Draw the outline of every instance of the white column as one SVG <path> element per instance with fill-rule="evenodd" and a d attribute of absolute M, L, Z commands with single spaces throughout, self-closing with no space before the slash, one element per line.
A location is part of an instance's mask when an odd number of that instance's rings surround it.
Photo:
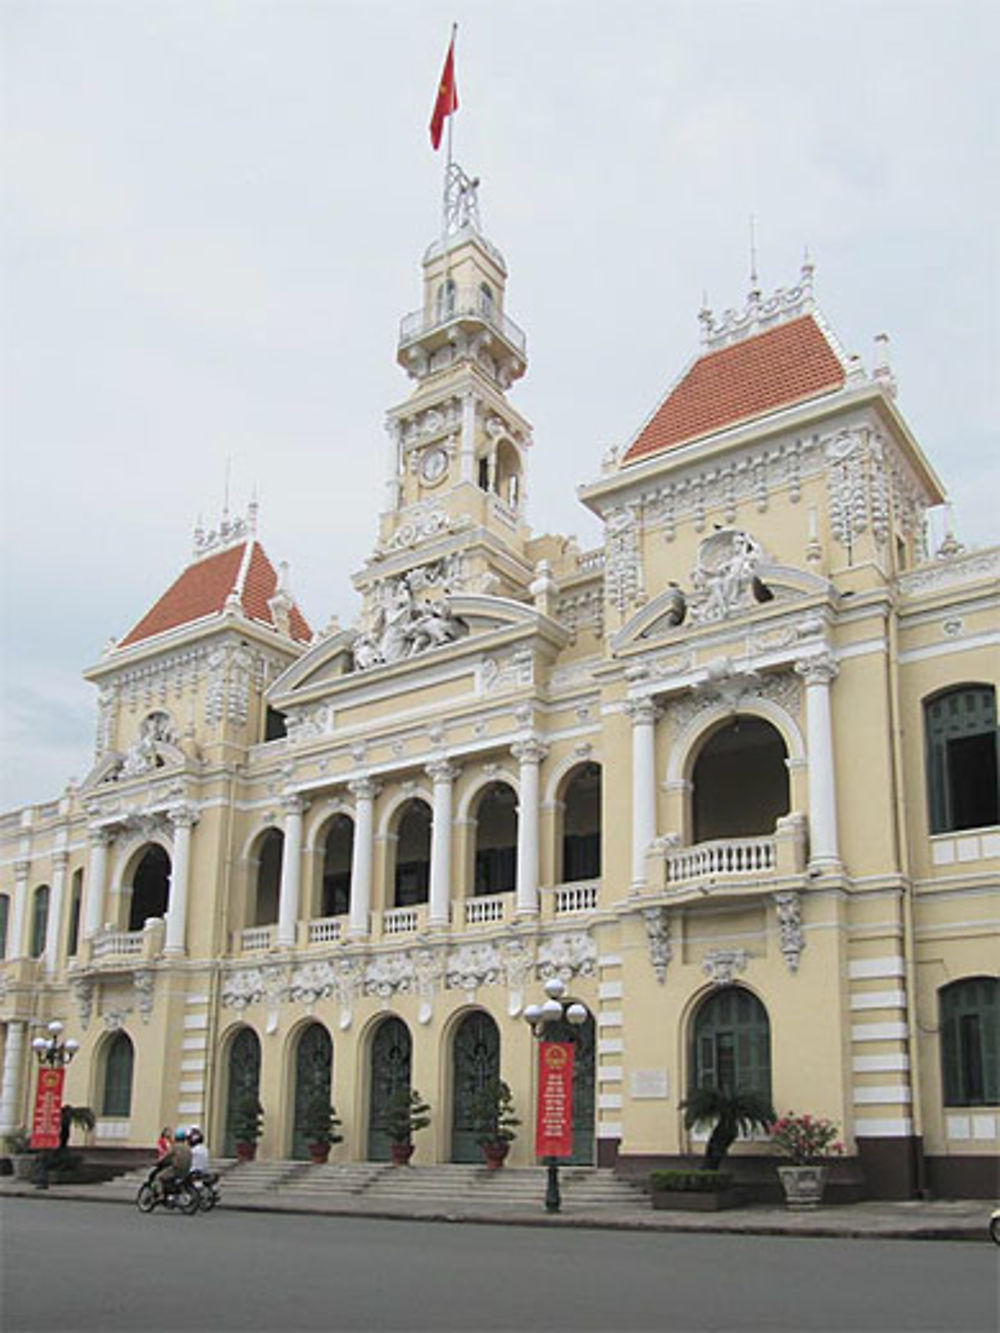
<path fill-rule="evenodd" d="M 51 976 L 57 969 L 60 931 L 61 927 L 66 874 L 69 856 L 67 851 L 61 850 L 53 854 L 53 871 L 50 892 L 49 911 L 43 957 L 45 973 Z"/>
<path fill-rule="evenodd" d="M 174 830 L 172 862 L 164 953 L 170 955 L 181 955 L 186 951 L 186 927 L 189 891 L 191 830 L 198 817 L 197 811 L 191 806 L 185 805 L 171 810 L 170 815 Z"/>
<path fill-rule="evenodd" d="M 22 1125 L 21 1108 L 21 1082 L 24 1042 L 26 1023 L 18 1019 L 12 1019 L 7 1024 L 2 1073 L 0 1080 L 0 1134 L 8 1133 Z"/>
<path fill-rule="evenodd" d="M 301 858 L 303 819 L 305 803 L 301 797 L 292 794 L 282 801 L 285 812 L 283 857 L 280 887 L 278 933 L 277 942 L 279 946 L 292 947 L 296 944 L 301 882 Z"/>
<path fill-rule="evenodd" d="M 429 926 L 444 926 L 448 925 L 451 891 L 452 785 L 459 772 L 458 768 L 443 758 L 430 763 L 425 769 L 433 784 L 432 844 L 431 848 Z"/>
<path fill-rule="evenodd" d="M 90 843 L 90 855 L 85 884 L 84 938 L 88 939 L 97 934 L 101 927 L 104 902 L 107 850 L 109 842 L 109 835 L 105 829 L 91 829 L 89 833 Z"/>
<path fill-rule="evenodd" d="M 7 958 L 14 959 L 24 957 L 28 951 L 25 942 L 25 920 L 28 910 L 28 882 L 30 863 L 25 859 L 15 863 L 15 886 L 10 918 L 7 947 Z"/>
<path fill-rule="evenodd" d="M 373 871 L 374 804 L 379 788 L 371 779 L 361 778 L 349 784 L 349 789 L 355 799 L 355 825 L 353 838 L 348 933 L 349 938 L 362 938 L 369 935 Z"/>
<path fill-rule="evenodd" d="M 646 882 L 646 855 L 650 844 L 656 836 L 655 724 L 661 714 L 654 701 L 648 698 L 630 701 L 625 708 L 632 721 L 632 892 L 642 888 Z"/>
<path fill-rule="evenodd" d="M 391 512 L 398 507 L 400 496 L 400 465 L 402 424 L 394 421 L 390 421 L 385 424 L 389 441 L 386 454 L 386 509 Z"/>
<path fill-rule="evenodd" d="M 796 662 L 795 670 L 805 680 L 807 741 L 809 756 L 808 778 L 809 786 L 809 821 L 810 869 L 821 871 L 825 869 L 837 870 L 841 867 L 837 829 L 836 793 L 831 708 L 830 702 L 831 684 L 839 669 L 831 654 L 825 652 Z"/>
<path fill-rule="evenodd" d="M 539 908 L 539 807 L 540 766 L 548 748 L 536 739 L 529 739 L 512 745 L 511 752 L 519 766 L 518 833 L 516 877 L 516 915 L 537 916 Z"/>
<path fill-rule="evenodd" d="M 460 480 L 475 483 L 475 420 L 476 396 L 470 391 L 462 397 L 461 441 L 460 446 Z"/>

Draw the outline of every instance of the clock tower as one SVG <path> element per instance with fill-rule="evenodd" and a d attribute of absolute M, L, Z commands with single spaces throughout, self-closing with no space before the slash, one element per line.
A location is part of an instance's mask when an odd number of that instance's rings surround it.
<path fill-rule="evenodd" d="M 524 518 L 526 461 L 531 442 L 531 426 L 508 402 L 508 389 L 526 372 L 526 337 L 505 311 L 506 266 L 502 255 L 481 231 L 477 193 L 479 183 L 452 162 L 447 169 L 442 234 L 424 254 L 422 305 L 400 321 L 397 360 L 414 383 L 409 397 L 389 411 L 386 496 L 375 551 L 353 581 L 369 606 L 385 602 L 386 582 L 405 579 L 410 590 L 432 598 L 457 593 L 492 593 L 524 601 L 533 575 L 524 547 L 530 535 Z"/>

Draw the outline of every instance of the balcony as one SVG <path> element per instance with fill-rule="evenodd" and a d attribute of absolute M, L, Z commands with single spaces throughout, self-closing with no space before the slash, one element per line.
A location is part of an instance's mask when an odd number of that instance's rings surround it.
<path fill-rule="evenodd" d="M 464 927 L 487 926 L 502 924 L 511 919 L 509 905 L 513 903 L 513 893 L 502 893 L 494 895 L 481 896 L 457 900 L 453 903 L 452 921 Z"/>
<path fill-rule="evenodd" d="M 518 325 L 497 309 L 492 302 L 485 302 L 479 289 L 459 289 L 445 308 L 420 309 L 404 316 L 400 323 L 399 336 L 399 352 L 403 353 L 410 345 L 439 331 L 443 333 L 453 324 L 470 321 L 486 325 L 499 335 L 522 359 L 526 352 L 526 335 Z M 445 335 L 440 341 L 448 341 Z"/>
<path fill-rule="evenodd" d="M 275 946 L 276 941 L 276 927 L 272 925 L 245 928 L 237 933 L 238 951 L 242 953 L 264 952 Z"/>
<path fill-rule="evenodd" d="M 321 945 L 338 942 L 342 937 L 344 925 L 347 919 L 344 915 L 310 920 L 299 924 L 305 929 L 305 942 L 307 946 Z"/>
<path fill-rule="evenodd" d="M 583 881 L 558 885 L 543 891 L 542 904 L 544 917 L 555 917 L 592 912 L 598 907 L 600 881 Z"/>
<path fill-rule="evenodd" d="M 668 887 L 706 879 L 726 879 L 773 873 L 777 864 L 775 838 L 762 837 L 743 839 L 723 839 L 669 852 L 666 857 L 666 880 Z"/>
<path fill-rule="evenodd" d="M 806 818 L 799 813 L 778 818 L 774 833 L 770 835 L 715 839 L 687 846 L 679 846 L 675 835 L 669 835 L 657 841 L 650 853 L 650 884 L 659 884 L 668 892 L 684 895 L 689 889 L 704 894 L 720 889 L 747 887 L 755 890 L 762 881 L 785 882 L 804 877 L 806 867 Z"/>

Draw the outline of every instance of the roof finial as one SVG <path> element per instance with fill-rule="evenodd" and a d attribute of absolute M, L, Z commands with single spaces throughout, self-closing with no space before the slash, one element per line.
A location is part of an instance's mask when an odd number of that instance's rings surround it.
<path fill-rule="evenodd" d="M 749 217 L 750 259 L 750 287 L 749 298 L 752 302 L 760 298 L 759 282 L 757 268 L 757 254 L 755 230 L 755 216 L 751 213 Z"/>
<path fill-rule="evenodd" d="M 229 504 L 230 486 L 232 455 L 227 455 L 225 460 L 224 483 L 223 521 L 228 520 L 229 512 Z"/>

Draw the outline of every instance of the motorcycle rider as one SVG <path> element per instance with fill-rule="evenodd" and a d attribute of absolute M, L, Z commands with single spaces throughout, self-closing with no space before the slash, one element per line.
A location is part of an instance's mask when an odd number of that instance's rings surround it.
<path fill-rule="evenodd" d="M 192 1159 L 191 1149 L 188 1144 L 186 1130 L 182 1127 L 177 1127 L 174 1136 L 174 1143 L 170 1151 L 154 1166 L 148 1178 L 148 1183 L 152 1185 L 162 1174 L 161 1187 L 165 1193 L 174 1192 L 187 1177 L 191 1171 Z"/>
<path fill-rule="evenodd" d="M 192 1126 L 188 1132 L 188 1141 L 191 1151 L 191 1171 L 194 1176 L 207 1176 L 209 1172 L 209 1152 L 201 1130 L 198 1126 Z"/>

